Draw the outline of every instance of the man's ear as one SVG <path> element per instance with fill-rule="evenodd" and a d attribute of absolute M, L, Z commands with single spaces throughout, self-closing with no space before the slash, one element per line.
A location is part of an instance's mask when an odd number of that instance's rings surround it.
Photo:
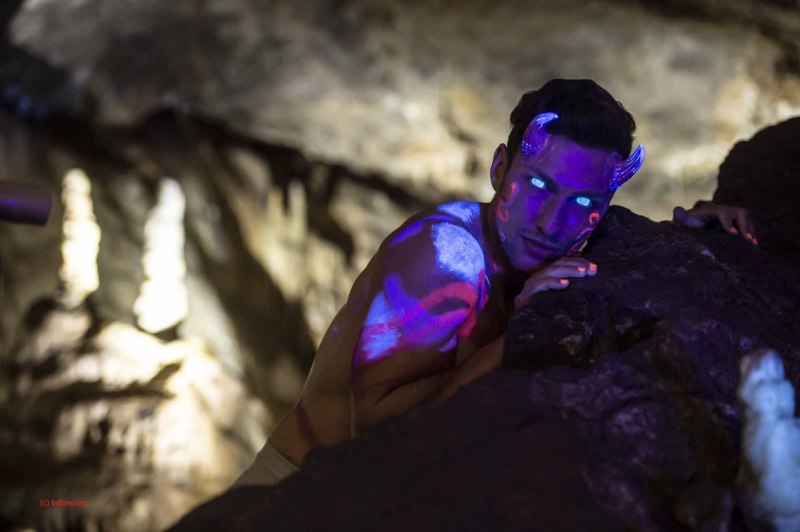
<path fill-rule="evenodd" d="M 508 158 L 508 150 L 505 144 L 500 144 L 495 151 L 490 169 L 491 184 L 495 192 L 501 190 L 508 167 L 509 163 Z"/>

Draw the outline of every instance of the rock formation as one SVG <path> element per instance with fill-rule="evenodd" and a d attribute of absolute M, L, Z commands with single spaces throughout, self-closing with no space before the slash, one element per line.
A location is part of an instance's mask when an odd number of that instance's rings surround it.
<path fill-rule="evenodd" d="M 199 498 L 209 497 L 228 486 L 231 478 L 247 464 L 249 446 L 258 446 L 270 413 L 197 339 L 164 342 L 122 323 L 96 324 L 84 309 L 68 310 L 52 307 L 45 313 L 41 307 L 28 326 L 30 331 L 14 362 L 3 365 L 7 400 L 0 412 L 3 492 L 8 498 L 4 507 L 18 507 L 13 518 L 0 519 L 3 530 L 14 524 L 38 522 L 59 530 L 91 530 L 100 526 L 112 529 L 162 529 Z M 84 508 L 57 508 L 44 502 L 61 499 L 86 501 Z"/>
<path fill-rule="evenodd" d="M 795 390 L 786 379 L 782 361 L 776 352 L 767 349 L 757 351 L 743 358 L 741 364 L 741 381 L 738 394 L 744 427 L 742 437 L 742 462 L 739 473 L 740 502 L 745 509 L 745 513 L 756 526 L 766 526 L 781 532 L 790 532 L 800 529 L 800 419 L 794 417 L 795 407 Z"/>
<path fill-rule="evenodd" d="M 648 146 L 648 160 L 638 180 L 621 191 L 621 203 L 655 219 L 667 219 L 672 207 L 711 193 L 715 171 L 733 141 L 750 135 L 760 126 L 786 118 L 799 107 L 796 47 L 800 17 L 796 10 L 752 0 L 721 2 L 711 0 L 564 2 L 549 0 L 487 3 L 474 0 L 454 4 L 440 1 L 310 0 L 301 5 L 283 1 L 227 0 L 166 4 L 157 0 L 132 2 L 38 0 L 23 3 L 8 32 L 12 44 L 58 68 L 65 88 L 58 96 L 101 124 L 130 127 L 166 107 L 196 114 L 263 142 L 295 147 L 309 158 L 347 166 L 360 173 L 377 173 L 408 190 L 480 197 L 491 193 L 486 176 L 491 153 L 508 132 L 508 115 L 522 93 L 554 77 L 592 77 L 609 89 L 637 117 L 639 140 Z"/>
<path fill-rule="evenodd" d="M 790 199 L 800 197 L 800 157 L 798 153 L 798 133 L 800 129 L 800 118 L 794 118 L 759 132 L 750 140 L 736 144 L 720 168 L 719 183 L 712 199 L 717 203 L 746 207 L 757 222 L 763 237 L 759 242 L 761 248 L 772 254 L 782 256 L 800 264 L 800 207 Z"/>

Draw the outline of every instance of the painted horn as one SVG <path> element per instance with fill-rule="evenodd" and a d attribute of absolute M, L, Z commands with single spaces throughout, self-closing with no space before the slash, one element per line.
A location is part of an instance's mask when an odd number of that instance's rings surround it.
<path fill-rule="evenodd" d="M 545 112 L 535 116 L 526 129 L 521 145 L 521 149 L 523 156 L 527 159 L 532 157 L 540 153 L 547 143 L 548 138 L 548 134 L 545 128 L 547 124 L 557 119 L 558 114 L 550 112 Z"/>
<path fill-rule="evenodd" d="M 610 189 L 611 193 L 615 191 L 637 173 L 643 164 L 645 157 L 645 148 L 641 143 L 627 159 L 616 164 L 614 167 L 613 175 L 611 180 Z"/>

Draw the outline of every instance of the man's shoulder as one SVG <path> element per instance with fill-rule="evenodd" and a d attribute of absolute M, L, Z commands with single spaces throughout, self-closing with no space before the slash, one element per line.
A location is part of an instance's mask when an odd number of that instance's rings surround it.
<path fill-rule="evenodd" d="M 454 231 L 461 230 L 471 235 L 476 241 L 480 241 L 480 204 L 476 202 L 458 201 L 436 206 L 422 211 L 414 215 L 407 220 L 386 239 L 385 243 L 395 245 L 402 242 L 412 236 L 432 233 L 435 228 L 441 229 L 449 227 L 448 231 Z"/>
<path fill-rule="evenodd" d="M 413 261 L 421 266 L 436 266 L 438 270 L 448 272 L 464 279 L 476 280 L 485 268 L 484 251 L 480 242 L 480 203 L 462 201 L 445 204 L 423 211 L 412 217 L 390 235 L 384 242 L 379 253 L 389 260 Z"/>
<path fill-rule="evenodd" d="M 471 231 L 480 224 L 480 203 L 469 201 L 456 201 L 449 203 L 440 205 L 429 210 L 432 217 L 437 217 L 442 219 L 446 219 L 452 223 L 463 226 Z"/>

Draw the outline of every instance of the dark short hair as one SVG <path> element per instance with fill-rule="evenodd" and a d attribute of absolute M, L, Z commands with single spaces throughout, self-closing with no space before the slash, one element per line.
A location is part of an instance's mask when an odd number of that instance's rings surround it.
<path fill-rule="evenodd" d="M 549 133 L 563 135 L 576 143 L 587 147 L 609 149 L 617 152 L 625 159 L 631 154 L 635 122 L 631 114 L 603 88 L 593 80 L 585 79 L 576 80 L 560 79 L 553 79 L 544 84 L 540 89 L 524 93 L 510 117 L 512 128 L 508 138 L 509 161 L 512 161 L 520 146 L 525 130 L 533 118 L 542 112 L 553 112 L 559 115 L 558 119 L 548 124 L 546 128 Z"/>

